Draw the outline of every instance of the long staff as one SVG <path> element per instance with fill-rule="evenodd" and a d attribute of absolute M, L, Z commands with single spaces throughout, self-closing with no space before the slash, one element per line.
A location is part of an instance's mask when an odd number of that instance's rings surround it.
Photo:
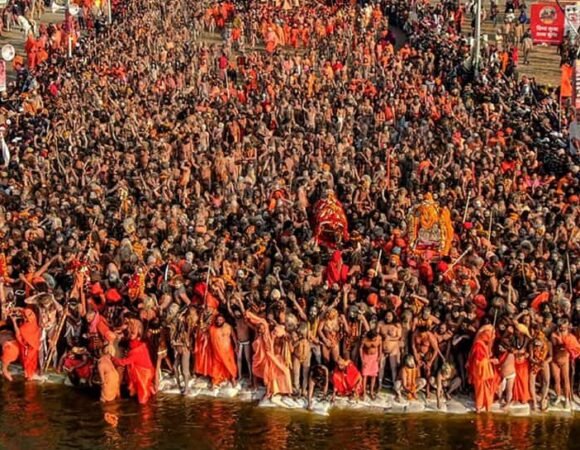
<path fill-rule="evenodd" d="M 456 260 L 452 263 L 444 273 L 443 275 L 447 274 L 450 270 L 452 270 L 454 266 L 458 264 L 466 255 L 466 254 L 472 250 L 472 246 L 470 245 Z"/>
<path fill-rule="evenodd" d="M 465 207 L 463 218 L 463 223 L 465 223 L 467 216 L 469 205 L 470 200 L 471 196 L 471 189 L 468 193 L 468 194 Z"/>
<path fill-rule="evenodd" d="M 57 330 L 50 343 L 50 347 L 44 363 L 43 371 L 47 370 L 50 364 L 50 361 L 55 350 L 63 328 L 65 323 L 68 311 L 68 302 L 63 311 L 62 317 L 58 326 Z"/>

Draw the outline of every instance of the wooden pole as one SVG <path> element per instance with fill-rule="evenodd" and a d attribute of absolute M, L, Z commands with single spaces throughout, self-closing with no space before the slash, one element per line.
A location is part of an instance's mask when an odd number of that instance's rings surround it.
<path fill-rule="evenodd" d="M 379 254 L 375 269 L 375 277 L 378 276 L 380 264 L 381 259 L 383 250 L 381 249 L 379 253 Z"/>
<path fill-rule="evenodd" d="M 468 193 L 467 199 L 464 212 L 463 219 L 462 223 L 465 223 L 467 217 L 467 213 L 468 211 L 471 194 L 471 189 Z"/>
<path fill-rule="evenodd" d="M 472 248 L 470 245 L 456 260 L 452 263 L 444 273 L 443 275 L 447 274 L 450 270 L 452 270 L 454 266 L 458 264 L 465 256 L 466 254 L 472 250 Z"/>
<path fill-rule="evenodd" d="M 570 298 L 572 298 L 573 294 L 573 285 L 572 281 L 570 265 L 569 252 L 566 252 L 567 266 L 568 278 L 569 282 L 570 294 Z"/>
<path fill-rule="evenodd" d="M 386 176 L 387 182 L 387 188 L 388 190 L 390 186 L 391 170 L 391 148 L 389 145 L 387 148 L 387 159 L 386 157 L 387 168 L 386 166 L 387 172 Z"/>
<path fill-rule="evenodd" d="M 204 308 L 207 295 L 209 291 L 209 287 L 210 275 L 212 259 L 211 257 L 208 263 L 208 266 L 206 278 L 206 289 L 205 289 L 203 301 L 204 301 Z"/>
<path fill-rule="evenodd" d="M 55 335 L 54 335 L 50 345 L 49 351 L 44 362 L 43 372 L 47 370 L 51 359 L 53 354 L 56 349 L 57 343 L 65 323 L 68 311 L 68 303 L 63 310 L 63 314 Z"/>

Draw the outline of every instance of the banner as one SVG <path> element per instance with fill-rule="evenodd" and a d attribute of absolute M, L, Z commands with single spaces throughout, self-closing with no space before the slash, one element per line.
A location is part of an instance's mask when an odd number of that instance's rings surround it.
<path fill-rule="evenodd" d="M 575 59 L 574 74 L 574 87 L 573 92 L 574 106 L 576 110 L 580 110 L 580 61 L 578 58 L 576 61 Z"/>
<path fill-rule="evenodd" d="M 573 155 L 578 155 L 580 150 L 580 124 L 576 118 L 580 116 L 580 59 L 576 59 L 574 67 L 574 80 L 573 99 L 573 103 L 575 110 L 574 120 L 571 121 L 569 127 L 569 152 Z"/>
<path fill-rule="evenodd" d="M 559 45 L 562 41 L 564 34 L 564 27 L 565 17 L 563 12 L 556 3 L 539 3 L 531 5 L 531 10 L 530 27 L 534 44 L 540 44 L 542 43 L 555 45 Z"/>
<path fill-rule="evenodd" d="M 6 90 L 6 62 L 2 59 L 0 59 L 0 92 L 5 92 Z"/>
<path fill-rule="evenodd" d="M 574 32 L 578 30 L 580 26 L 580 3 L 565 6 L 565 10 L 566 16 L 565 20 L 564 35 L 570 33 L 573 37 L 575 34 Z"/>
<path fill-rule="evenodd" d="M 573 93 L 573 77 L 574 71 L 573 67 L 568 64 L 563 64 L 561 67 L 561 72 L 560 95 L 561 98 L 565 98 L 572 97 Z"/>

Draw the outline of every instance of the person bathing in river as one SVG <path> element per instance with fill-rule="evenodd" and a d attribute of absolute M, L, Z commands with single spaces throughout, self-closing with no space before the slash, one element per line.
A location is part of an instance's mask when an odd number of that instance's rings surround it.
<path fill-rule="evenodd" d="M 327 397 L 329 385 L 329 373 L 327 367 L 322 365 L 315 365 L 310 371 L 310 376 L 308 382 L 308 389 L 307 396 L 308 404 L 307 408 L 312 410 L 315 390 L 319 390 L 319 397 L 323 399 Z"/>
<path fill-rule="evenodd" d="M 127 385 L 131 396 L 136 396 L 140 404 L 146 404 L 155 392 L 155 387 L 154 383 L 155 377 L 155 367 L 152 362 L 146 343 L 138 339 L 131 339 L 129 342 L 129 349 L 125 358 L 119 358 L 113 357 L 112 360 L 115 366 L 119 366 L 126 367 Z"/>
<path fill-rule="evenodd" d="M 363 377 L 352 361 L 341 358 L 340 357 L 332 374 L 332 381 L 333 389 L 332 402 L 334 402 L 336 396 L 343 397 L 349 397 L 355 399 L 359 399 L 363 392 Z"/>
<path fill-rule="evenodd" d="M 2 373 L 5 379 L 9 381 L 13 380 L 12 376 L 9 370 L 10 365 L 18 360 L 20 355 L 20 350 L 18 341 L 16 339 L 13 329 L 9 323 L 3 320 L 0 324 L 0 346 L 2 353 L 1 357 L 2 369 Z"/>
<path fill-rule="evenodd" d="M 461 379 L 458 374 L 456 369 L 452 363 L 446 362 L 442 364 L 435 377 L 431 377 L 430 382 L 436 391 L 437 409 L 441 408 L 441 402 L 443 399 L 450 400 L 452 395 L 461 385 Z"/>
<path fill-rule="evenodd" d="M 102 356 L 98 359 L 97 367 L 101 384 L 101 388 L 100 401 L 104 403 L 111 402 L 120 397 L 120 379 L 119 374 L 112 360 L 112 354 L 116 353 L 112 344 L 108 344 L 103 349 Z"/>
<path fill-rule="evenodd" d="M 408 354 L 404 358 L 403 364 L 400 369 L 398 378 L 395 383 L 394 388 L 396 399 L 400 404 L 403 400 L 404 395 L 407 400 L 417 400 L 419 392 L 426 388 L 427 382 L 425 379 L 420 377 L 420 372 L 416 365 L 413 355 Z"/>
<path fill-rule="evenodd" d="M 23 321 L 20 325 L 18 320 L 12 314 L 11 318 L 15 333 L 16 338 L 19 344 L 20 356 L 24 372 L 25 380 L 31 380 L 34 376 L 38 374 L 39 366 L 39 354 L 41 343 L 41 329 L 38 323 L 36 313 L 30 308 L 23 308 L 22 313 Z"/>

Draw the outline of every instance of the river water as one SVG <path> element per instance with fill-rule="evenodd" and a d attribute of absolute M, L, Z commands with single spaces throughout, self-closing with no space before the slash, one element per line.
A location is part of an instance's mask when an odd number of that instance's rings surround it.
<path fill-rule="evenodd" d="M 307 413 L 256 407 L 252 404 L 212 399 L 190 399 L 177 396 L 160 395 L 148 405 L 141 407 L 131 400 L 124 400 L 104 408 L 92 394 L 59 385 L 3 382 L 0 386 L 0 449 L 42 449 L 69 448 L 94 449 L 117 448 L 129 449 L 144 448 L 169 449 L 250 449 L 254 450 L 309 449 L 413 449 L 555 449 L 580 448 L 580 421 L 567 416 L 543 416 L 531 418 L 510 418 L 499 416 L 416 414 L 388 414 L 353 412 L 332 412 L 329 417 L 319 417 Z M 119 416 L 118 427 L 112 427 L 104 421 L 105 411 Z"/>

